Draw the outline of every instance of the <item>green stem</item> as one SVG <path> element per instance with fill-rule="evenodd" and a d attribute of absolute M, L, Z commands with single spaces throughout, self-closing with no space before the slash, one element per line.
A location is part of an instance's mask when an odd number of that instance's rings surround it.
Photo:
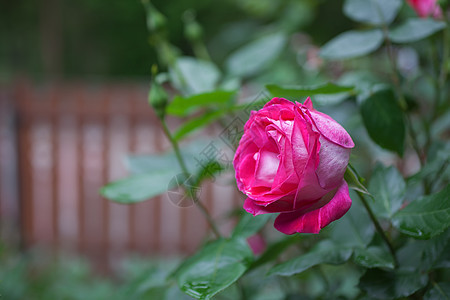
<path fill-rule="evenodd" d="M 443 53 L 439 77 L 439 86 L 440 90 L 443 90 L 447 77 L 447 66 L 449 61 L 450 51 L 449 47 L 450 40 L 449 42 L 450 36 L 449 38 L 450 33 L 448 21 L 446 19 L 446 26 L 443 33 Z M 437 100 L 440 102 L 441 98 Z"/>
<path fill-rule="evenodd" d="M 434 71 L 432 74 L 435 90 L 436 88 L 436 93 L 433 105 L 432 112 L 430 119 L 430 123 L 432 123 L 437 116 L 439 108 L 439 105 L 441 97 L 441 93 L 440 78 L 442 71 L 440 70 L 441 66 L 439 64 L 439 57 L 437 47 L 438 42 L 436 36 L 432 41 L 432 56 L 431 56 L 433 61 L 432 63 Z"/>
<path fill-rule="evenodd" d="M 406 111 L 407 107 L 407 104 L 404 96 L 402 90 L 401 91 L 400 79 L 397 72 L 395 55 L 394 54 L 392 45 L 388 36 L 388 30 L 385 24 L 383 27 L 384 38 L 385 36 L 386 48 L 387 52 L 390 63 L 392 73 L 391 75 L 397 95 L 399 104 L 402 109 L 402 110 Z"/>
<path fill-rule="evenodd" d="M 446 161 L 442 164 L 440 168 L 435 174 L 433 178 L 433 179 L 430 180 L 431 184 L 430 183 L 429 188 L 426 192 L 426 194 L 430 194 L 435 186 L 436 186 L 438 181 L 441 176 L 442 172 L 443 173 L 447 167 L 449 163 L 448 159 L 447 161 Z"/>
<path fill-rule="evenodd" d="M 186 193 L 193 201 L 204 215 L 211 229 L 217 238 L 222 237 L 210 214 L 205 206 L 201 203 L 196 194 L 188 191 L 184 188 Z M 174 150 L 179 164 L 184 174 L 189 174 L 189 173 L 183 158 L 180 153 L 179 146 L 177 142 L 173 137 L 169 129 L 165 120 L 161 120 L 163 130 L 165 134 L 168 138 Z"/>
<path fill-rule="evenodd" d="M 163 130 L 165 134 L 169 140 L 174 150 L 179 164 L 183 172 L 183 173 L 187 174 L 189 173 L 184 161 L 181 155 L 177 141 L 174 139 L 169 129 L 165 120 L 161 120 Z"/>
<path fill-rule="evenodd" d="M 244 286 L 240 280 L 238 278 L 237 283 L 237 285 L 241 296 L 241 300 L 246 300 L 247 298 Z"/>
<path fill-rule="evenodd" d="M 410 132 L 411 139 L 412 143 L 412 146 L 418 156 L 421 167 L 423 167 L 425 164 L 425 157 L 420 149 L 419 144 L 417 140 L 417 135 L 413 127 L 413 125 L 411 119 L 408 114 L 405 113 L 405 118 L 407 127 Z"/>
<path fill-rule="evenodd" d="M 406 112 L 407 108 L 407 104 L 401 88 L 400 79 L 397 72 L 395 55 L 394 54 L 392 45 L 388 36 L 388 29 L 386 25 L 383 25 L 383 32 L 385 37 L 386 47 L 391 67 L 392 71 L 392 79 L 396 91 L 398 102 L 400 107 L 405 113 L 406 125 L 410 134 L 413 148 L 417 154 L 422 167 L 425 163 L 425 159 L 420 149 L 419 144 L 417 140 L 417 135 L 412 125 L 411 120 L 409 116 Z"/>
<path fill-rule="evenodd" d="M 445 299 L 450 300 L 447 296 L 447 295 L 442 289 L 438 283 L 433 280 L 431 280 L 431 281 L 433 285 Z"/>
<path fill-rule="evenodd" d="M 450 33 L 449 28 L 447 24 L 443 31 L 442 36 L 442 56 L 440 64 L 437 62 L 438 66 L 434 66 L 436 71 L 436 78 L 433 80 L 435 85 L 436 93 L 433 105 L 432 114 L 430 118 L 430 124 L 437 118 L 441 101 L 444 99 L 444 93 L 445 85 L 447 77 L 447 67 L 449 60 L 450 53 L 449 44 L 450 43 L 449 38 Z M 437 37 L 433 42 L 432 47 L 433 45 L 432 57 L 434 61 L 439 61 L 439 57 L 436 45 L 437 43 Z M 425 149 L 427 150 L 431 143 L 431 139 L 430 126 L 428 123 L 427 130 L 427 141 Z"/>
<path fill-rule="evenodd" d="M 321 265 L 318 265 L 316 269 L 317 269 L 320 276 L 322 278 L 325 285 L 325 291 L 329 291 L 329 293 L 331 289 L 331 285 L 330 282 L 327 277 L 326 274 L 321 267 Z"/>
<path fill-rule="evenodd" d="M 207 49 L 203 41 L 199 40 L 198 41 L 194 41 L 192 44 L 193 50 L 195 54 L 195 56 L 199 58 L 204 60 L 211 61 L 211 58 Z"/>
<path fill-rule="evenodd" d="M 397 268 L 398 267 L 398 263 L 394 248 L 385 233 L 378 221 L 364 196 L 361 192 L 357 191 L 356 192 L 368 213 L 370 218 L 372 221 L 376 229 L 388 247 L 389 250 L 393 258 L 395 267 Z"/>

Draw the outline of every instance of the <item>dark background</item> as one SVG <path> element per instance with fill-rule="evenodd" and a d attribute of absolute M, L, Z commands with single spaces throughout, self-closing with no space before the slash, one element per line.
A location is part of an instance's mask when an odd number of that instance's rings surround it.
<path fill-rule="evenodd" d="M 150 66 L 156 62 L 155 52 L 147 41 L 147 32 L 144 7 L 138 0 L 125 1 L 121 0 L 82 0 L 78 1 L 58 0 L 44 0 L 38 1 L 23 0 L 19 1 L 2 1 L 0 12 L 0 77 L 8 81 L 19 75 L 26 75 L 36 80 L 58 77 L 63 79 L 74 78 L 138 78 L 147 77 L 150 73 Z M 239 30 L 233 35 L 225 38 L 220 35 L 232 26 L 255 33 L 259 26 L 277 22 L 283 26 L 290 26 L 289 32 L 304 31 L 314 38 L 314 43 L 320 45 L 334 36 L 352 26 L 351 22 L 340 13 L 342 1 L 248 1 L 227 0 L 223 1 L 191 0 L 185 1 L 151 1 L 168 19 L 169 39 L 184 54 L 190 55 L 192 51 L 183 35 L 183 23 L 181 18 L 185 10 L 192 9 L 197 13 L 197 20 L 204 28 L 204 39 L 213 56 L 213 60 L 220 64 L 227 53 L 246 41 L 246 36 L 239 36 Z M 288 16 L 292 3 L 300 4 L 307 9 L 299 13 Z"/>

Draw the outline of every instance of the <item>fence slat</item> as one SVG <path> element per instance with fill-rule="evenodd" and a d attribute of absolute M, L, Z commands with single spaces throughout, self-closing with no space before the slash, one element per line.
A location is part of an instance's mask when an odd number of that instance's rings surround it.
<path fill-rule="evenodd" d="M 196 207 L 180 208 L 173 204 L 166 194 L 136 205 L 129 206 L 113 203 L 101 197 L 98 193 L 100 187 L 109 181 L 120 179 L 127 175 L 124 161 L 127 154 L 131 152 L 138 154 L 159 153 L 171 148 L 160 127 L 159 122 L 147 104 L 147 85 L 87 85 L 83 83 L 37 86 L 23 84 L 17 86 L 13 96 L 18 104 L 18 156 L 19 166 L 22 231 L 27 245 L 43 244 L 71 251 L 79 251 L 101 264 L 109 263 L 114 268 L 114 262 L 131 251 L 147 254 L 178 254 L 182 252 L 193 252 L 204 239 L 209 227 Z M 231 187 L 213 187 L 214 183 L 209 183 L 204 186 L 200 197 L 214 217 L 219 219 L 232 208 L 238 197 Z M 181 122 L 170 118 L 169 122 L 170 128 L 176 128 Z M 224 233 L 229 232 L 231 226 L 221 228 Z M 0 198 L 0 209 L 4 209 L 4 200 Z M 214 129 L 210 129 L 208 134 L 214 134 Z"/>
<path fill-rule="evenodd" d="M 4 87 L 0 87 L 0 237 L 9 243 L 17 245 L 20 242 L 19 237 L 20 232 L 18 232 L 20 215 L 18 201 L 18 170 L 17 143 L 16 112 L 12 100 L 12 90 Z"/>
<path fill-rule="evenodd" d="M 53 210 L 52 191 L 53 187 L 52 172 L 53 163 L 52 142 L 52 125 L 47 116 L 39 115 L 35 119 L 31 128 L 31 148 L 30 157 L 31 161 L 32 191 L 32 201 L 34 205 L 32 213 L 33 219 L 32 227 L 33 235 L 36 240 L 49 245 L 52 245 L 54 241 L 53 230 Z M 31 107 L 36 110 L 49 110 L 48 92 L 46 88 L 42 93 L 39 98 L 35 98 Z"/>
<path fill-rule="evenodd" d="M 59 247 L 60 246 L 67 251 L 74 251 L 77 249 L 79 234 L 79 218 L 78 201 L 80 191 L 77 184 L 78 174 L 78 134 L 77 129 L 78 127 L 76 109 L 76 101 L 74 92 L 71 90 L 61 96 L 60 107 L 60 115 L 57 125 L 59 128 L 57 139 L 58 147 L 57 175 L 58 179 L 58 191 L 56 198 L 59 204 L 58 209 L 58 218 L 57 222 Z"/>

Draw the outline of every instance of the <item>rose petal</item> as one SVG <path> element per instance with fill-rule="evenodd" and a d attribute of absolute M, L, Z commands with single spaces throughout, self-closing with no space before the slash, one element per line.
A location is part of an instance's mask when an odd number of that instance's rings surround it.
<path fill-rule="evenodd" d="M 299 178 L 302 178 L 304 172 L 307 167 L 308 161 L 315 158 L 317 154 L 313 150 L 319 138 L 319 134 L 313 131 L 312 125 L 309 121 L 304 115 L 302 111 L 295 106 L 295 117 L 292 132 L 291 142 L 293 162 L 295 170 Z"/>
<path fill-rule="evenodd" d="M 321 146 L 318 138 L 314 142 L 313 148 L 310 150 L 311 154 L 309 158 L 306 166 L 303 172 L 298 185 L 294 203 L 293 204 L 293 209 L 296 210 L 306 205 L 312 201 L 319 199 L 326 195 L 330 190 L 325 189 L 320 185 L 319 180 L 315 172 L 319 161 L 319 149 Z"/>
<path fill-rule="evenodd" d="M 319 183 L 321 187 L 327 190 L 331 190 L 339 185 L 343 177 L 348 164 L 351 149 L 345 148 L 331 142 L 326 139 L 321 137 L 319 140 L 321 144 L 319 155 L 319 164 L 315 172 L 316 172 Z"/>
<path fill-rule="evenodd" d="M 319 155 L 321 146 L 319 140 L 320 134 L 314 131 L 311 121 L 308 115 L 305 115 L 301 109 L 297 106 L 296 109 L 296 117 L 292 137 L 292 154 L 295 171 L 299 179 L 296 196 L 292 209 L 295 210 L 304 206 L 312 200 L 319 199 L 330 191 L 321 187 L 317 178 L 315 171 L 320 162 L 320 157 Z"/>
<path fill-rule="evenodd" d="M 318 131 L 326 138 L 330 141 L 341 146 L 345 148 L 354 148 L 354 143 L 350 136 L 344 128 L 338 123 L 333 119 L 327 115 L 322 113 L 315 110 L 307 110 L 306 114 L 310 115 L 313 122 Z"/>
<path fill-rule="evenodd" d="M 274 105 L 279 105 L 286 106 L 290 108 L 294 105 L 294 103 L 284 98 L 279 98 L 278 97 L 271 99 L 269 102 L 264 105 L 264 108 Z"/>
<path fill-rule="evenodd" d="M 310 110 L 314 110 L 312 101 L 311 101 L 310 97 L 307 97 L 307 98 L 304 102 L 303 104 L 306 108 Z"/>
<path fill-rule="evenodd" d="M 276 213 L 290 211 L 292 206 L 289 201 L 285 201 L 281 199 L 280 200 L 280 195 L 279 198 L 274 202 L 267 204 L 263 205 L 259 205 L 252 199 L 248 197 L 245 201 L 244 204 L 243 208 L 248 212 L 256 216 L 257 215 L 271 213 Z"/>
<path fill-rule="evenodd" d="M 239 166 L 238 167 L 238 176 L 237 180 L 239 189 L 243 191 L 244 191 L 245 187 L 246 186 L 250 186 L 254 179 L 254 176 L 255 170 L 257 166 L 257 162 L 252 154 L 247 154 L 241 161 Z M 243 185 L 239 185 L 239 183 L 242 183 Z"/>
<path fill-rule="evenodd" d="M 258 167 L 255 173 L 255 178 L 254 185 L 267 186 L 271 187 L 277 172 L 278 166 L 279 168 L 280 161 L 278 153 L 270 152 L 271 151 L 260 150 L 259 161 Z"/>
<path fill-rule="evenodd" d="M 280 155 L 280 164 L 275 178 L 272 187 L 275 191 L 277 189 L 284 190 L 284 192 L 289 192 L 296 189 L 298 182 L 298 177 L 294 169 L 292 152 L 292 148 L 289 141 L 286 137 L 280 144 L 280 153 L 283 153 L 285 155 Z M 289 186 L 288 190 L 285 188 Z"/>
<path fill-rule="evenodd" d="M 302 233 L 319 233 L 320 230 L 332 222 L 340 218 L 350 209 L 351 201 L 349 194 L 348 186 L 346 182 L 342 180 L 342 183 L 331 200 L 326 204 L 320 208 L 307 212 L 301 211 L 286 213 L 282 213 L 275 219 L 274 227 L 279 231 L 286 234 L 293 234 L 297 232 Z"/>

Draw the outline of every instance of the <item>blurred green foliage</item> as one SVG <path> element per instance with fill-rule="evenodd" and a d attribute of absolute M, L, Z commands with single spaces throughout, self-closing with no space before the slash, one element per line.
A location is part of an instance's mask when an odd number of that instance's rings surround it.
<path fill-rule="evenodd" d="M 20 252 L 5 245 L 0 244 L 0 299 L 15 300 L 42 300 L 46 299 L 87 300 L 159 299 L 152 296 L 167 293 L 160 290 L 165 278 L 178 262 L 178 258 L 169 258 L 149 260 L 136 256 L 130 256 L 114 263 L 115 268 L 105 276 L 86 258 L 61 253 L 54 255 L 42 248 L 35 248 Z M 182 292 L 175 288 L 168 299 L 183 299 Z M 144 293 L 151 293 L 151 296 L 145 296 Z"/>
<path fill-rule="evenodd" d="M 148 34 L 145 23 L 145 11 L 140 0 L 122 1 L 81 0 L 77 1 L 57 0 L 35 1 L 25 0 L 23 1 L 4 1 L 0 10 L 0 78 L 11 78 L 22 73 L 37 79 L 44 79 L 48 76 L 43 59 L 43 47 L 60 47 L 59 75 L 63 78 L 81 77 L 100 78 L 138 78 L 150 75 L 150 66 L 157 62 L 155 50 L 148 44 Z M 197 21 L 203 28 L 205 41 L 214 61 L 221 63 L 228 54 L 257 35 L 262 26 L 273 23 L 280 29 L 292 33 L 302 30 L 309 31 L 317 43 L 321 43 L 340 32 L 349 28 L 352 24 L 341 15 L 334 13 L 342 6 L 342 1 L 314 1 L 310 0 L 296 1 L 281 0 L 277 1 L 238 0 L 216 1 L 197 0 L 179 1 L 168 1 L 156 0 L 151 2 L 169 20 L 168 25 L 169 41 L 187 55 L 192 55 L 193 51 L 184 35 L 183 14 L 189 9 L 196 13 Z M 58 29 L 49 34 L 45 22 L 58 25 Z M 44 45 L 48 34 L 53 35 L 52 39 L 55 45 Z M 333 24 L 328 23 L 332 14 Z M 50 59 L 58 60 L 57 56 Z"/>

